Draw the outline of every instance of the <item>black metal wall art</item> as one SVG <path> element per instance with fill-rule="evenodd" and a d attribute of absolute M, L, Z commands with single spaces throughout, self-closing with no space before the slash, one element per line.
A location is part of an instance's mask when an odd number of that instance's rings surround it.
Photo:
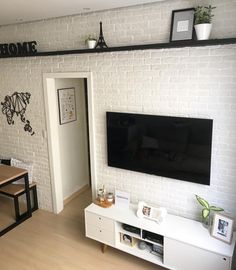
<path fill-rule="evenodd" d="M 4 101 L 5 102 L 1 102 L 2 108 L 2 113 L 6 115 L 7 121 L 9 125 L 13 125 L 14 124 L 13 115 L 20 116 L 21 121 L 25 124 L 24 129 L 24 130 L 28 132 L 33 136 L 35 133 L 32 129 L 31 125 L 29 120 L 26 119 L 24 115 L 26 111 L 27 106 L 29 103 L 30 98 L 31 94 L 27 92 L 23 93 L 24 92 L 15 92 L 13 95 L 9 96 L 5 96 Z"/>

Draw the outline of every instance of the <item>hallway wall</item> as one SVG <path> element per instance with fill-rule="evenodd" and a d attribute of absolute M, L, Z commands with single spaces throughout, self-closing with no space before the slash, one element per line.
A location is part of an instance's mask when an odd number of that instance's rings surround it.
<path fill-rule="evenodd" d="M 59 118 L 58 116 L 59 133 L 60 155 L 61 163 L 62 181 L 63 195 L 63 199 L 70 197 L 74 193 L 89 183 L 88 153 L 88 142 L 86 116 L 86 112 L 84 83 L 84 79 L 70 79 L 55 79 L 56 93 L 60 89 L 64 88 L 68 88 L 75 87 L 76 107 L 76 121 L 71 122 L 60 125 L 59 122 Z"/>

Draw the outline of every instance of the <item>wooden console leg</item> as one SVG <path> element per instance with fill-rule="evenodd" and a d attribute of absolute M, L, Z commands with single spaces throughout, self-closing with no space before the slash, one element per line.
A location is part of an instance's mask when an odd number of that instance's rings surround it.
<path fill-rule="evenodd" d="M 101 244 L 101 247 L 102 253 L 106 253 L 105 252 L 107 248 L 107 245 L 105 244 Z"/>

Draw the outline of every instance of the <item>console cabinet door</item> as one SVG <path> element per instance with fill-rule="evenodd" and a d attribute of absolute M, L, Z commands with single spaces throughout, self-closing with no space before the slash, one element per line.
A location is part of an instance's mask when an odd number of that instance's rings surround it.
<path fill-rule="evenodd" d="M 199 248 L 168 238 L 164 238 L 164 264 L 172 269 L 181 270 L 230 270 L 230 258 L 226 257 L 207 251 L 203 249 Z"/>

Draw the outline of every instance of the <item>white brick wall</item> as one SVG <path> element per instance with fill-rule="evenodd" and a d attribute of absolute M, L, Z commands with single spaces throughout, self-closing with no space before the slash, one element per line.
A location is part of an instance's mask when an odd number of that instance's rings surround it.
<path fill-rule="evenodd" d="M 38 182 L 40 207 L 48 210 L 52 208 L 47 142 L 42 135 L 42 131 L 46 129 L 43 96 L 42 73 L 55 72 L 91 71 L 93 75 L 95 114 L 96 160 L 99 185 L 105 184 L 108 189 L 112 190 L 116 188 L 130 191 L 132 201 L 144 200 L 150 203 L 167 207 L 169 212 L 197 219 L 200 211 L 193 194 L 198 194 L 206 198 L 212 203 L 223 207 L 235 215 L 236 209 L 236 166 L 236 126 L 235 122 L 236 104 L 236 45 L 210 47 L 124 52 L 115 52 L 103 54 L 95 54 L 9 59 L 0 59 L 0 100 L 3 101 L 5 95 L 18 91 L 28 91 L 32 94 L 26 115 L 36 133 L 33 137 L 23 131 L 23 125 L 17 118 L 14 126 L 8 126 L 4 115 L 0 114 L 1 123 L 0 130 L 0 155 L 11 156 L 25 160 L 31 160 L 35 167 L 35 176 Z M 211 187 L 155 176 L 107 167 L 106 153 L 105 115 L 106 110 L 178 116 L 214 118 Z M 88 33 L 99 33 L 99 21 L 102 20 L 105 38 L 109 46 L 152 43 L 169 41 L 171 10 L 186 8 L 208 3 L 208 1 L 184 1 L 178 0 L 94 13 L 23 24 L 0 27 L 0 40 L 6 42 L 37 40 L 39 51 L 84 48 L 84 39 Z M 218 1 L 209 1 L 216 6 L 212 38 L 236 37 L 236 1 Z"/>

